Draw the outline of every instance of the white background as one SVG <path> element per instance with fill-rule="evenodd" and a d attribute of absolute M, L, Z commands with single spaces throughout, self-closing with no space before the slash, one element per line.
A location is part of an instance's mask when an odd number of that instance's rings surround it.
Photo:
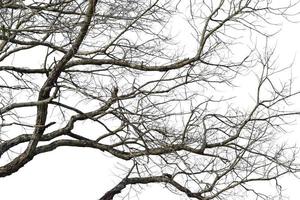
<path fill-rule="evenodd" d="M 69 148 L 60 148 L 52 152 L 37 156 L 17 172 L 7 177 L 0 179 L 0 200 L 17 200 L 21 199 L 28 200 L 54 200 L 95 200 L 102 196 L 105 192 L 113 187 L 120 180 L 116 174 L 118 171 L 118 167 L 123 161 L 113 159 L 107 154 L 96 150 L 76 148 L 71 147 Z M 278 62 L 283 65 L 287 65 L 295 58 L 294 64 L 292 70 L 295 78 L 294 87 L 300 89 L 300 23 L 293 24 L 285 22 L 282 27 L 282 31 L 276 36 L 277 42 L 277 54 L 280 56 Z M 139 197 L 141 200 L 164 199 L 185 199 L 185 197 L 172 194 L 167 189 L 163 189 L 163 185 L 153 185 L 145 188 Z M 300 181 L 292 177 L 287 177 L 282 180 L 285 191 L 285 195 L 289 196 L 291 200 L 298 200 L 300 197 Z M 293 128 L 289 136 L 293 142 L 300 144 L 300 119 Z M 294 99 L 295 109 L 300 107 L 300 95 L 298 99 Z M 132 195 L 129 199 L 133 199 Z"/>

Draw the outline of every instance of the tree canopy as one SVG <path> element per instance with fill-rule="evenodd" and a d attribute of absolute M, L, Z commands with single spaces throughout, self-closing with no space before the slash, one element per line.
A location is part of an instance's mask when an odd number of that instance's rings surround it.
<path fill-rule="evenodd" d="M 300 113 L 289 109 L 289 100 L 299 93 L 291 88 L 292 78 L 283 79 L 284 70 L 276 67 L 275 50 L 267 45 L 279 28 L 278 20 L 291 19 L 296 3 L 265 0 L 189 0 L 45 0 L 1 0 L 0 5 L 0 89 L 0 178 L 16 172 L 38 155 L 63 147 L 86 147 L 96 149 L 128 162 L 128 168 L 124 167 L 123 177 L 118 184 L 102 196 L 101 200 L 113 199 L 126 187 L 156 183 L 162 184 L 172 191 L 183 194 L 192 199 L 206 200 L 213 199 L 246 199 L 268 199 L 272 197 L 255 187 L 256 182 L 273 182 L 275 188 L 274 199 L 280 195 L 279 177 L 286 174 L 295 174 L 300 169 L 296 159 L 297 148 L 287 144 L 278 139 L 284 132 L 292 117 Z M 237 101 L 238 86 L 249 78 L 249 73 L 251 78 L 248 88 L 251 95 L 242 97 L 246 103 Z"/>

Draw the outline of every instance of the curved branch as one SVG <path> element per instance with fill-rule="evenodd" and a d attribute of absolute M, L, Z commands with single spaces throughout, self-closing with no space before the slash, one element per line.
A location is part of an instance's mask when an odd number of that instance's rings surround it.
<path fill-rule="evenodd" d="M 206 199 L 199 194 L 201 193 L 195 193 L 191 191 L 177 182 L 173 180 L 172 175 L 168 174 L 164 174 L 161 176 L 139 177 L 129 178 L 125 178 L 113 188 L 104 194 L 99 200 L 112 200 L 116 194 L 120 194 L 122 190 L 126 188 L 127 185 L 143 184 L 156 183 L 166 183 L 171 185 L 177 189 L 178 190 L 184 193 L 189 197 L 194 198 L 200 200 L 204 200 Z"/>

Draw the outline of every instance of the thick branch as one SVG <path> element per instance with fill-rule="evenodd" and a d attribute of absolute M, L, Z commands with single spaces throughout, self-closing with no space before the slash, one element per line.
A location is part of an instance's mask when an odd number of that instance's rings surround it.
<path fill-rule="evenodd" d="M 189 197 L 194 198 L 200 200 L 205 200 L 204 196 L 203 198 L 199 193 L 194 193 L 192 192 L 188 189 L 172 179 L 172 175 L 168 174 L 163 174 L 165 175 L 159 176 L 143 177 L 129 178 L 125 178 L 118 184 L 113 188 L 104 194 L 99 200 L 112 200 L 116 194 L 117 194 L 121 193 L 124 188 L 128 185 L 140 184 L 159 183 L 167 183 L 171 185 L 177 189 L 178 190 L 184 193 Z"/>

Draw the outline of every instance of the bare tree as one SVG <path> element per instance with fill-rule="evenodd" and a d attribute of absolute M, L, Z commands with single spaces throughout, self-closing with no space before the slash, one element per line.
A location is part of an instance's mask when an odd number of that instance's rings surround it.
<path fill-rule="evenodd" d="M 201 0 L 197 1 L 165 0 L 63 0 L 25 0 L 2 0 L 0 4 L 1 38 L 0 49 L 0 98 L 0 154 L 1 158 L 0 177 L 4 177 L 16 172 L 36 156 L 63 146 L 94 148 L 131 163 L 119 184 L 102 196 L 101 200 L 111 200 L 126 187 L 155 183 L 163 184 L 171 190 L 199 200 L 218 199 L 246 199 L 266 199 L 273 198 L 262 192 L 256 186 L 256 182 L 273 182 L 280 197 L 279 177 L 285 174 L 294 174 L 300 169 L 295 160 L 297 149 L 281 142 L 278 138 L 284 132 L 293 115 L 298 115 L 298 111 L 288 111 L 289 99 L 297 94 L 291 87 L 291 80 L 278 82 L 278 76 L 283 72 L 275 67 L 274 51 L 269 49 L 267 45 L 255 42 L 271 38 L 276 31 L 276 20 L 290 17 L 294 4 L 278 5 L 269 0 Z M 257 88 L 247 106 L 241 108 L 233 97 L 237 82 L 251 72 L 256 74 L 256 82 L 250 83 Z M 184 26 L 183 32 L 190 32 L 192 37 L 183 40 L 175 26 Z M 91 124 L 97 130 L 90 130 Z"/>

